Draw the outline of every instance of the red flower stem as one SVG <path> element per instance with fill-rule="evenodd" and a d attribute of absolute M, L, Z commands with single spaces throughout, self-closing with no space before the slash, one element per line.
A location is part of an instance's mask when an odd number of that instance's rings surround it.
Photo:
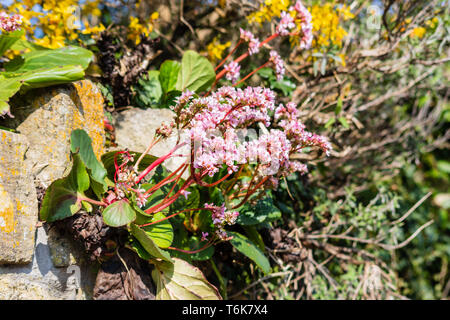
<path fill-rule="evenodd" d="M 206 182 L 200 181 L 202 182 L 201 186 L 208 187 L 212 187 L 218 184 L 219 184 L 228 178 L 228 177 L 232 174 L 228 173 L 226 175 L 219 180 L 213 183 L 209 184 L 205 183 Z"/>
<path fill-rule="evenodd" d="M 156 167 L 160 165 L 162 163 L 169 158 L 170 158 L 173 153 L 174 152 L 185 144 L 186 143 L 183 143 L 176 146 L 166 155 L 157 159 L 142 172 L 137 178 L 135 183 L 137 184 L 150 172 Z"/>
<path fill-rule="evenodd" d="M 192 177 L 190 177 L 180 189 L 176 194 L 161 203 L 150 208 L 144 211 L 147 213 L 152 213 L 161 211 L 171 205 L 180 196 L 182 192 L 186 190 L 194 181 Z"/>
<path fill-rule="evenodd" d="M 231 208 L 234 209 L 238 208 L 243 205 L 254 192 L 270 177 L 268 176 L 267 176 L 261 180 L 253 189 L 248 191 L 244 199 L 237 205 Z"/>
<path fill-rule="evenodd" d="M 161 138 L 156 139 L 155 140 L 156 136 L 154 136 L 151 142 L 147 148 L 141 155 L 137 161 L 134 166 L 135 171 L 137 172 L 139 167 L 139 165 L 142 160 L 145 156 L 150 151 L 153 146 L 161 140 Z"/>
<path fill-rule="evenodd" d="M 246 80 L 258 71 L 263 68 L 267 66 L 271 61 L 270 60 L 268 61 L 256 69 L 254 70 L 235 84 L 234 83 L 233 87 L 239 86 L 238 85 Z"/>
<path fill-rule="evenodd" d="M 159 223 L 160 222 L 167 220 L 182 213 L 190 211 L 207 210 L 211 210 L 207 208 L 194 208 L 192 209 L 186 209 L 173 214 L 159 220 L 145 224 L 139 225 L 139 227 L 143 227 Z"/>
<path fill-rule="evenodd" d="M 234 184 L 235 184 L 239 177 L 242 172 L 242 171 L 244 167 L 244 165 L 241 165 L 239 170 L 236 175 L 229 187 L 226 189 L 224 193 L 227 194 L 232 188 Z"/>
<path fill-rule="evenodd" d="M 280 34 L 276 33 L 270 36 L 260 43 L 259 47 L 261 47 L 265 44 L 269 42 L 279 36 L 279 35 Z M 238 63 L 243 60 L 249 56 L 249 52 L 247 50 L 247 52 L 243 54 L 240 56 L 235 60 L 234 61 Z M 226 74 L 226 70 L 225 69 L 216 75 L 216 80 L 214 84 L 213 83 L 213 87 L 217 82 L 220 79 Z"/>
<path fill-rule="evenodd" d="M 168 180 L 173 176 L 187 164 L 183 164 L 173 172 L 168 176 L 152 187 L 145 192 L 144 195 L 145 195 L 156 190 L 164 185 L 173 181 L 174 180 Z"/>
<path fill-rule="evenodd" d="M 167 194 L 162 201 L 163 202 L 168 198 L 178 184 L 179 180 L 181 177 L 184 171 L 176 177 L 175 182 L 168 193 Z"/>
<path fill-rule="evenodd" d="M 97 201 L 89 198 L 87 197 L 80 197 L 77 199 L 77 203 L 79 201 L 85 201 L 96 205 L 105 207 L 108 206 L 107 204 L 101 201 Z"/>
<path fill-rule="evenodd" d="M 202 251 L 206 249 L 212 245 L 212 239 L 201 248 L 196 250 L 191 251 L 189 250 L 185 250 L 173 247 L 169 247 L 166 249 L 174 250 L 189 254 L 194 254 Z"/>
<path fill-rule="evenodd" d="M 243 42 L 241 38 L 236 45 L 229 53 L 221 62 L 219 65 L 218 64 L 214 70 L 215 71 L 217 71 L 226 61 L 237 49 L 240 45 L 240 44 L 244 43 Z"/>

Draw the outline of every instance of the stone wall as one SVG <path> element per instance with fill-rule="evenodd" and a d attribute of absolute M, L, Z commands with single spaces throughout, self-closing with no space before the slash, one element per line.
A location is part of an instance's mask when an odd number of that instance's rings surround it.
<path fill-rule="evenodd" d="M 94 151 L 99 159 L 103 152 L 105 137 L 103 122 L 103 98 L 98 88 L 89 79 L 71 84 L 31 91 L 27 94 L 14 99 L 12 103 L 13 119 L 0 119 L 0 126 L 10 128 L 12 131 L 0 130 L 0 299 L 90 299 L 95 279 L 96 265 L 86 261 L 82 252 L 68 239 L 38 222 L 38 205 L 36 187 L 47 188 L 51 182 L 66 175 L 71 170 L 70 151 L 70 135 L 73 129 L 85 129 L 93 140 Z"/>

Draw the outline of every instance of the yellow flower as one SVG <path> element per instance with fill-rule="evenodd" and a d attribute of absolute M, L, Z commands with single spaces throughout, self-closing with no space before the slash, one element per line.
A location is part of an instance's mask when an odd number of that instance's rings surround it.
<path fill-rule="evenodd" d="M 227 43 L 222 44 L 219 42 L 217 37 L 216 37 L 211 41 L 213 42 L 209 43 L 207 47 L 208 57 L 211 62 L 215 62 L 218 60 L 222 59 L 223 53 L 231 44 L 230 42 L 225 42 Z"/>
<path fill-rule="evenodd" d="M 129 39 L 135 42 L 136 46 L 137 45 L 141 42 L 141 35 L 148 37 L 153 30 L 153 21 L 159 18 L 159 13 L 155 12 L 150 16 L 149 21 L 144 24 L 140 23 L 139 19 L 136 17 L 130 17 L 130 22 L 128 27 L 129 31 L 128 36 Z"/>
<path fill-rule="evenodd" d="M 93 27 L 89 27 L 89 25 L 86 26 L 82 33 L 85 34 L 98 34 L 104 31 L 105 29 L 104 25 L 100 23 L 100 25 L 98 26 Z"/>
<path fill-rule="evenodd" d="M 418 27 L 413 29 L 410 35 L 412 37 L 416 37 L 420 39 L 425 35 L 426 31 L 427 30 L 423 27 Z"/>
<path fill-rule="evenodd" d="M 288 9 L 291 5 L 290 0 L 266 0 L 261 5 L 259 10 L 249 15 L 246 19 L 251 23 L 257 23 L 262 24 L 263 22 L 270 21 L 275 17 L 280 17 L 281 11 L 288 11 Z"/>

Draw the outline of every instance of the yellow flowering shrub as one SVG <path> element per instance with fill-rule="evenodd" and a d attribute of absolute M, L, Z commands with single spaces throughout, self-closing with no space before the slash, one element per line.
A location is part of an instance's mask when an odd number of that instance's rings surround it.
<path fill-rule="evenodd" d="M 263 22 L 270 21 L 274 18 L 279 18 L 282 11 L 287 11 L 291 5 L 291 0 L 266 0 L 261 5 L 259 10 L 252 13 L 246 19 L 251 23 L 257 23 L 262 24 Z"/>
<path fill-rule="evenodd" d="M 231 44 L 231 42 L 227 42 L 223 44 L 222 45 L 216 36 L 207 46 L 207 52 L 209 60 L 214 63 L 215 62 L 222 59 L 223 57 L 223 53 Z"/>
<path fill-rule="evenodd" d="M 331 3 L 327 3 L 323 5 L 315 5 L 311 8 L 312 20 L 314 34 L 313 47 L 329 47 L 330 45 L 334 45 L 338 47 L 342 46 L 343 39 L 347 35 L 347 31 L 341 26 L 342 21 L 354 18 L 354 16 L 350 11 L 348 7 L 344 5 L 336 8 Z"/>
<path fill-rule="evenodd" d="M 413 29 L 409 36 L 412 38 L 417 38 L 422 39 L 426 33 L 429 29 L 435 29 L 438 24 L 439 20 L 437 17 L 434 17 L 433 19 L 425 21 L 425 27 L 418 27 Z M 411 21 L 411 19 L 407 19 L 410 20 L 406 22 L 410 23 Z"/>
<path fill-rule="evenodd" d="M 6 8 L 8 12 L 19 14 L 23 17 L 23 27 L 26 31 L 27 36 L 37 44 L 49 48 L 59 48 L 65 46 L 67 41 L 73 41 L 78 39 L 80 33 L 95 35 L 105 30 L 105 26 L 99 22 L 99 18 L 102 14 L 100 7 L 103 2 L 100 0 L 87 0 L 81 4 L 79 0 L 16 0 L 10 6 Z M 129 39 L 139 45 L 142 35 L 148 36 L 153 30 L 153 23 L 159 16 L 157 12 L 151 15 L 147 21 L 141 23 L 138 18 L 130 17 L 129 28 Z M 39 37 L 35 34 L 37 30 L 41 31 L 44 36 Z"/>
<path fill-rule="evenodd" d="M 355 17 L 348 6 L 339 4 L 335 1 L 331 1 L 323 4 L 316 4 L 308 8 L 311 13 L 312 17 L 313 33 L 314 37 L 312 45 L 313 52 L 321 52 L 334 46 L 337 51 L 342 48 L 343 39 L 348 34 L 341 23 Z M 279 18 L 282 11 L 289 11 L 290 7 L 295 5 L 296 0 L 265 0 L 258 10 L 250 14 L 247 18 L 249 23 L 257 23 L 261 24 L 264 22 L 271 21 L 275 18 Z M 299 37 L 290 37 L 290 41 L 293 47 L 299 44 Z M 345 67 L 345 54 L 341 53 L 336 54 L 341 60 Z M 297 30 L 301 30 L 300 21 L 296 21 L 297 26 Z M 291 15 L 295 17 L 295 11 L 290 11 Z M 316 58 L 311 57 L 312 61 Z"/>
<path fill-rule="evenodd" d="M 148 37 L 153 30 L 154 27 L 153 22 L 159 18 L 159 16 L 158 12 L 157 12 L 152 13 L 152 14 L 148 20 L 143 23 L 141 23 L 139 19 L 136 17 L 130 17 L 130 21 L 128 27 L 128 38 L 133 41 L 134 41 L 137 46 L 141 41 L 141 36 L 144 35 L 146 36 L 144 37 Z"/>

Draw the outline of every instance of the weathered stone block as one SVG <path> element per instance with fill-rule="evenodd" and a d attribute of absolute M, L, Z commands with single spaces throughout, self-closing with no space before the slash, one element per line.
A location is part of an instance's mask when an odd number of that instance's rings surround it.
<path fill-rule="evenodd" d="M 105 136 L 103 122 L 103 98 L 98 88 L 90 80 L 84 80 L 67 85 L 37 90 L 34 90 L 28 94 L 13 101 L 12 112 L 15 118 L 1 121 L 0 124 L 15 129 L 20 133 L 26 136 L 30 144 L 27 156 L 32 164 L 32 172 L 38 182 L 45 187 L 49 186 L 51 182 L 66 175 L 71 170 L 70 151 L 70 136 L 72 131 L 76 129 L 85 129 L 93 141 L 94 151 L 99 159 L 103 152 Z"/>
<path fill-rule="evenodd" d="M 0 130 L 0 264 L 22 264 L 31 262 L 34 248 L 35 228 L 38 216 L 38 207 L 36 191 L 33 177 L 31 174 L 29 161 L 24 158 L 29 145 L 27 139 L 22 135 L 2 130 Z"/>
<path fill-rule="evenodd" d="M 26 265 L 20 265 L 0 266 L 0 300 L 79 300 L 92 299 L 93 289 L 95 284 L 96 270 L 98 267 L 95 263 L 85 260 L 79 249 L 71 248 L 71 258 L 68 262 L 67 268 L 63 267 L 56 268 L 52 261 L 50 240 L 56 235 L 50 235 L 51 231 L 43 227 L 39 227 L 36 231 L 36 241 L 35 252 L 32 262 Z"/>

